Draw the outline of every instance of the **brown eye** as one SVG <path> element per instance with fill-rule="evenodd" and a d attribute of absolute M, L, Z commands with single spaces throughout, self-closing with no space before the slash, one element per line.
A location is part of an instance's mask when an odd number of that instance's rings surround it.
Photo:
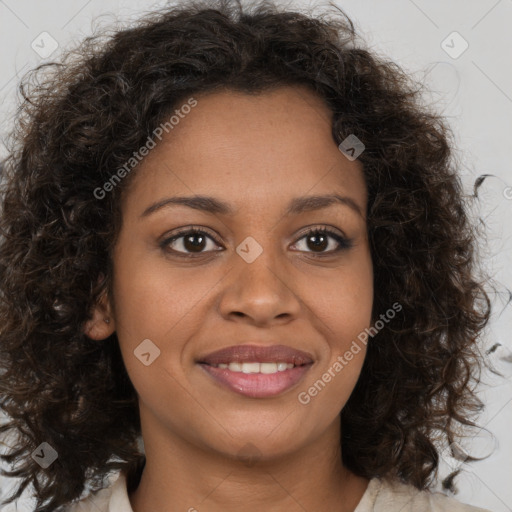
<path fill-rule="evenodd" d="M 309 248 L 313 248 L 314 252 L 318 250 L 322 252 L 328 247 L 329 243 L 329 236 L 319 232 L 307 235 L 306 240 Z"/>
<path fill-rule="evenodd" d="M 307 231 L 298 241 L 305 240 L 305 247 L 311 251 L 305 251 L 316 253 L 321 256 L 324 255 L 329 255 L 340 251 L 352 247 L 353 243 L 352 241 L 327 228 L 314 228 Z M 334 243 L 330 241 L 334 239 Z M 330 250 L 325 250 L 330 247 Z"/>
<path fill-rule="evenodd" d="M 198 229 L 188 229 L 166 239 L 159 245 L 166 251 L 178 253 L 183 255 L 196 254 L 201 254 L 213 251 L 218 244 L 214 238 L 206 232 Z"/>

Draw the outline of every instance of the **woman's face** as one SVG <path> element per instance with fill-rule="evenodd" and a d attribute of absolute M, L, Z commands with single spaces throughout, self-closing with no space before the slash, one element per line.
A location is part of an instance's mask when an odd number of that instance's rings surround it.
<path fill-rule="evenodd" d="M 360 162 L 347 160 L 332 138 L 330 112 L 320 99 L 303 87 L 285 87 L 256 96 L 227 92 L 193 96 L 198 102 L 162 139 L 139 166 L 122 202 L 123 223 L 114 253 L 113 299 L 115 327 L 126 368 L 138 395 L 144 439 L 180 440 L 230 457 L 250 446 L 264 458 L 293 452 L 328 432 L 339 434 L 339 414 L 356 384 L 366 352 L 364 346 L 349 360 L 343 357 L 361 332 L 370 325 L 373 296 L 372 264 L 366 230 L 366 189 Z M 306 202 L 308 197 L 337 194 L 344 200 Z M 242 345 L 214 359 L 211 353 Z M 291 368 L 276 364 L 292 360 L 302 365 Z M 305 231 L 314 228 L 332 230 L 333 235 Z M 275 352 L 259 353 L 258 349 L 281 345 Z M 197 235 L 185 233 L 193 227 L 205 232 Z M 187 204 L 165 200 L 189 198 Z M 209 196 L 208 200 L 192 202 L 198 196 Z M 317 381 L 316 392 L 307 392 Z M 339 371 L 340 357 L 346 362 Z"/>

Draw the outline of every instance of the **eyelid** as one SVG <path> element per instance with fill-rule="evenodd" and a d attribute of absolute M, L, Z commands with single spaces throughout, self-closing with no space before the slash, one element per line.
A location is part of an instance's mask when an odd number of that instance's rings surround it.
<path fill-rule="evenodd" d="M 312 232 L 322 231 L 333 232 L 343 238 L 347 240 L 349 239 L 342 230 L 333 226 L 325 224 L 312 224 L 314 225 L 307 226 L 300 230 L 297 236 L 299 237 L 297 240 L 308 234 Z"/>

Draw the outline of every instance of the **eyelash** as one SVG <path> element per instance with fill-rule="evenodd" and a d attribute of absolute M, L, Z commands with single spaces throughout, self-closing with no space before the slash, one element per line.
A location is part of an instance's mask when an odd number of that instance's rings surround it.
<path fill-rule="evenodd" d="M 167 248 L 170 244 L 187 235 L 203 235 L 212 240 L 218 245 L 221 245 L 217 238 L 208 232 L 198 227 L 191 227 L 180 230 L 171 237 L 164 240 L 160 243 L 160 247 L 166 252 L 175 254 L 179 257 L 190 258 L 200 257 L 205 254 L 217 251 L 210 251 L 195 253 L 185 253 Z M 353 240 L 346 238 L 327 228 L 312 227 L 306 230 L 295 243 L 313 234 L 319 235 L 328 236 L 336 240 L 340 246 L 337 249 L 320 253 L 309 252 L 315 257 L 320 257 L 331 256 L 336 253 L 349 249 L 353 246 Z"/>

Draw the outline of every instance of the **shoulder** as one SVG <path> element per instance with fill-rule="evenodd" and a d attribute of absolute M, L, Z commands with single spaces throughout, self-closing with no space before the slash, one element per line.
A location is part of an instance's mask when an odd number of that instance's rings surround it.
<path fill-rule="evenodd" d="M 354 512 L 395 512 L 399 510 L 402 512 L 492 512 L 488 510 L 462 503 L 455 499 L 440 492 L 429 490 L 419 490 L 412 485 L 403 483 L 399 481 L 387 478 L 373 478 L 369 483 L 367 490 L 358 506 Z"/>
<path fill-rule="evenodd" d="M 109 504 L 112 492 L 111 487 L 109 487 L 90 494 L 86 497 L 71 503 L 64 509 L 64 512 L 108 512 L 109 508 Z"/>
<path fill-rule="evenodd" d="M 121 472 L 114 475 L 109 478 L 109 486 L 98 491 L 91 493 L 87 496 L 77 501 L 70 503 L 62 512 L 133 512 L 129 500 L 126 485 L 126 476 Z"/>
<path fill-rule="evenodd" d="M 462 503 L 442 493 L 429 490 L 419 490 L 409 484 L 386 478 L 372 478 L 369 483 L 366 491 L 354 512 L 395 512 L 399 510 L 403 512 L 492 512 L 488 510 Z M 111 485 L 69 505 L 64 512 L 133 512 L 129 500 L 126 488 L 126 479 L 124 474 L 120 473 L 111 481 Z"/>

